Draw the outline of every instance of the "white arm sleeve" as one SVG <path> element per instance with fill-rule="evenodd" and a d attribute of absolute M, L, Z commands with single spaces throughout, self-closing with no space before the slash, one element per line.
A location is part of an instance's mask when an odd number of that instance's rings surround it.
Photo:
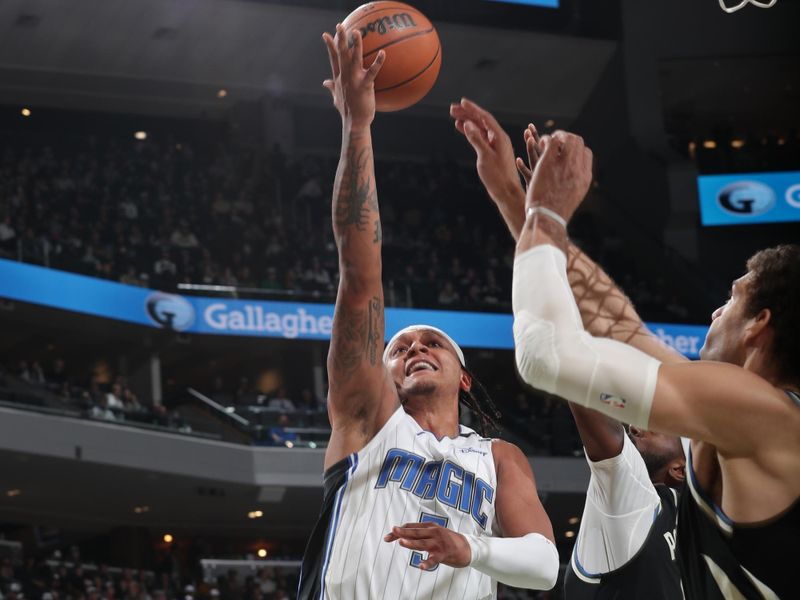
<path fill-rule="evenodd" d="M 543 590 L 552 589 L 555 585 L 559 570 L 559 559 L 556 547 L 550 540 L 538 533 L 530 533 L 524 536 L 512 538 L 500 538 L 488 536 L 464 535 L 470 545 L 471 559 L 469 566 L 504 584 L 520 588 Z"/>
<path fill-rule="evenodd" d="M 626 434 L 621 454 L 605 460 L 594 462 L 587 458 L 591 473 L 585 506 L 573 555 L 578 567 L 587 576 L 598 576 L 620 568 L 632 559 L 642 547 L 649 534 L 660 506 L 660 498 L 649 478 L 646 466 L 640 453 Z"/>
<path fill-rule="evenodd" d="M 521 254 L 515 259 L 512 298 L 514 317 L 515 356 L 520 375 L 530 385 L 578 404 L 594 409 L 619 421 L 647 428 L 660 362 L 636 349 L 614 340 L 592 337 L 583 328 L 579 312 L 567 279 L 565 254 L 553 246 L 539 245 Z"/>

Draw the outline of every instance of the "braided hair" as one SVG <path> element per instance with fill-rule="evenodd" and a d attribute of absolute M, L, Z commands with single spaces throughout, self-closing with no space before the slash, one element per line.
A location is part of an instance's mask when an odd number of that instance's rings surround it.
<path fill-rule="evenodd" d="M 459 390 L 459 400 L 462 405 L 473 413 L 479 420 L 479 424 L 477 428 L 478 433 L 484 437 L 491 437 L 501 431 L 500 420 L 502 414 L 494 403 L 485 387 L 478 380 L 466 367 L 462 365 L 462 369 L 472 378 L 472 385 L 470 391 Z"/>

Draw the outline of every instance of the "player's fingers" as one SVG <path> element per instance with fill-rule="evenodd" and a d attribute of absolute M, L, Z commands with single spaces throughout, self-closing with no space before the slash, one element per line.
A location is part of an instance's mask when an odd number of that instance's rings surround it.
<path fill-rule="evenodd" d="M 363 61 L 362 38 L 360 30 L 356 29 L 351 34 L 351 41 L 349 44 L 352 48 L 349 58 L 351 64 L 351 68 L 356 69 L 363 66 Z"/>
<path fill-rule="evenodd" d="M 489 151 L 490 147 L 488 142 L 478 125 L 477 126 L 473 120 L 464 121 L 464 133 L 470 143 L 477 152 L 484 152 Z"/>
<path fill-rule="evenodd" d="M 429 539 L 408 539 L 404 537 L 397 542 L 403 547 L 412 550 L 423 551 L 427 551 L 433 546 L 434 542 Z"/>
<path fill-rule="evenodd" d="M 423 570 L 429 570 L 435 568 L 439 564 L 439 560 L 437 555 L 433 553 L 429 553 L 428 558 L 420 563 L 419 568 Z"/>
<path fill-rule="evenodd" d="M 525 181 L 526 185 L 529 184 L 532 176 L 532 172 L 527 166 L 522 158 L 518 157 L 516 159 L 516 166 L 518 171 Z"/>
<path fill-rule="evenodd" d="M 377 76 L 379 72 L 385 61 L 385 52 L 382 50 L 380 50 L 374 60 L 372 64 L 369 68 L 365 77 L 367 82 L 373 82 Z M 360 40 L 360 33 L 359 38 Z"/>
<path fill-rule="evenodd" d="M 337 52 L 332 36 L 326 32 L 322 36 L 323 40 L 326 45 L 331 68 L 332 77 L 334 78 L 338 77 L 340 71 Z"/>
<path fill-rule="evenodd" d="M 499 129 L 500 125 L 491 113 L 467 98 L 462 98 L 461 105 L 479 115 L 492 129 Z"/>
<path fill-rule="evenodd" d="M 323 83 L 322 85 L 327 89 L 328 89 L 331 94 L 332 97 L 335 101 L 335 85 L 334 81 L 330 79 L 326 79 Z"/>
<path fill-rule="evenodd" d="M 539 149 L 532 135 L 528 135 L 526 142 L 526 149 L 528 156 L 528 162 L 530 169 L 534 169 L 540 157 Z"/>
<path fill-rule="evenodd" d="M 466 122 L 460 119 L 456 119 L 454 123 L 455 125 L 456 130 L 460 132 L 461 134 L 465 134 L 464 127 L 464 123 Z"/>
<path fill-rule="evenodd" d="M 334 39 L 336 48 L 340 72 L 345 73 L 349 73 L 351 64 L 349 58 L 350 53 L 348 47 L 348 42 L 346 38 L 346 33 L 341 23 L 336 25 L 336 34 Z"/>
<path fill-rule="evenodd" d="M 535 143 L 538 147 L 539 141 L 539 136 L 538 131 L 534 124 L 530 123 L 528 127 L 528 131 L 530 131 L 533 137 Z"/>

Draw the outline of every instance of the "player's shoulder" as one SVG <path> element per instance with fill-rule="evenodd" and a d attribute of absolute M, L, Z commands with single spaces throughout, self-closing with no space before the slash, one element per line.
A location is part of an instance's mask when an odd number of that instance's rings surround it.
<path fill-rule="evenodd" d="M 506 461 L 529 464 L 528 458 L 521 449 L 516 444 L 497 438 L 492 438 L 492 452 L 495 458 L 495 462 Z"/>

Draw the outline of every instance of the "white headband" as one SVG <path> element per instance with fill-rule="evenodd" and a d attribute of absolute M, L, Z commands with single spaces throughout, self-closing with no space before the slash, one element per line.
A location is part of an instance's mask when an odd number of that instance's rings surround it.
<path fill-rule="evenodd" d="M 453 348 L 459 359 L 462 367 L 466 368 L 464 355 L 463 352 L 459 346 L 450 336 L 440 329 L 429 325 L 419 324 L 409 326 L 399 331 L 390 339 L 385 348 L 383 355 L 383 361 L 385 362 L 388 357 L 389 350 L 391 346 L 400 336 L 413 331 L 426 330 L 433 331 L 448 341 Z"/>

